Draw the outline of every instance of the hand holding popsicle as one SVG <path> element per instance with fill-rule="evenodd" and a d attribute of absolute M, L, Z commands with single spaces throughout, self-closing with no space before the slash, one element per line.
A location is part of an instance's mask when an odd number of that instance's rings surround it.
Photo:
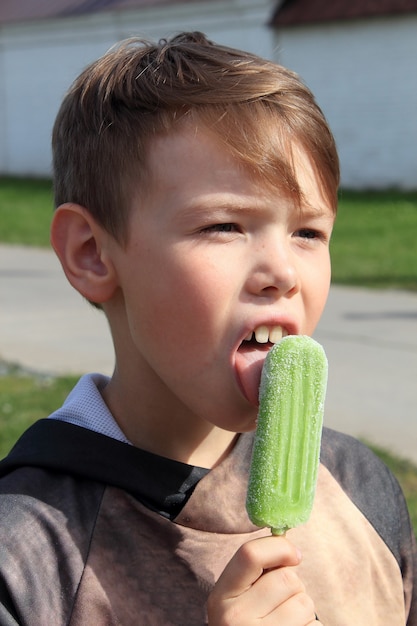
<path fill-rule="evenodd" d="M 241 547 L 226 567 L 208 599 L 208 626 L 253 626 L 262 624 L 274 626 L 304 626 L 321 624 L 315 618 L 314 606 L 294 568 L 299 563 L 301 558 L 294 546 L 285 537 L 266 537 L 248 542 Z"/>
<path fill-rule="evenodd" d="M 263 368 L 260 391 L 260 406 L 248 487 L 247 508 L 249 516 L 256 525 L 270 527 L 274 535 L 284 535 L 288 529 L 307 521 L 312 509 L 317 479 L 325 395 L 327 382 L 327 359 L 321 346 L 308 336 L 287 336 L 270 350 Z M 267 537 L 249 542 L 242 546 L 226 567 L 209 598 L 208 609 L 210 626 L 248 626 L 258 623 L 285 626 L 320 624 L 316 618 L 313 604 L 294 568 L 302 560 L 295 547 L 285 537 Z"/>

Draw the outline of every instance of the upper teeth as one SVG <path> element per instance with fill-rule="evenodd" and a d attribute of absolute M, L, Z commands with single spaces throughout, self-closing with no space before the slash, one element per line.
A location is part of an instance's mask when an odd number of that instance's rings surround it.
<path fill-rule="evenodd" d="M 252 339 L 254 334 L 257 342 L 263 344 L 270 342 L 271 343 L 278 343 L 282 338 L 284 336 L 288 335 L 287 331 L 286 331 L 280 326 L 274 326 L 270 328 L 264 325 L 261 325 L 247 335 L 245 339 L 246 341 L 250 341 Z"/>

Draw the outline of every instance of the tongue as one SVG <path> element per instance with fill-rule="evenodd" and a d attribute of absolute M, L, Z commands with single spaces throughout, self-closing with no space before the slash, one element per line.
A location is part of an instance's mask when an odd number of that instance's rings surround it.
<path fill-rule="evenodd" d="M 241 347 L 237 353 L 235 364 L 237 377 L 241 388 L 248 401 L 253 405 L 258 406 L 258 399 L 260 382 L 262 369 L 265 358 L 270 346 L 267 344 L 263 347 L 252 348 L 248 347 Z"/>

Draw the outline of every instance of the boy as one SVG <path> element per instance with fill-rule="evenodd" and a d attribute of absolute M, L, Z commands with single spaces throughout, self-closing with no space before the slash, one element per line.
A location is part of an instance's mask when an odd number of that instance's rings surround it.
<path fill-rule="evenodd" d="M 212 44 L 201 33 L 185 33 L 157 45 L 132 40 L 112 50 L 82 73 L 66 96 L 56 119 L 53 136 L 56 209 L 52 226 L 52 242 L 71 285 L 108 316 L 117 361 L 111 380 L 97 374 L 83 377 L 62 408 L 29 429 L 1 465 L 0 586 L 0 625 L 27 625 L 247 625 L 256 624 L 350 626 L 417 624 L 415 544 L 401 490 L 389 472 L 368 450 L 350 438 L 325 429 L 317 494 L 311 521 L 279 538 L 249 523 L 244 504 L 252 438 L 256 420 L 260 372 L 266 351 L 285 334 L 312 334 L 324 307 L 330 282 L 329 242 L 336 210 L 339 175 L 335 145 L 327 124 L 308 89 L 291 72 L 253 55 Z"/>

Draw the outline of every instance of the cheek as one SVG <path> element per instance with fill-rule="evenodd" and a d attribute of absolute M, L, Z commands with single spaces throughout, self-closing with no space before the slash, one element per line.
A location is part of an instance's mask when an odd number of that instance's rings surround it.
<path fill-rule="evenodd" d="M 218 281 L 213 280 L 212 275 L 197 264 L 190 258 L 188 262 L 181 261 L 171 259 L 162 265 L 158 265 L 144 274 L 142 282 L 142 297 L 138 296 L 136 304 L 137 327 L 141 326 L 144 334 L 151 334 L 153 339 L 171 346 L 180 345 L 183 352 L 198 348 L 197 345 L 202 342 L 205 336 L 210 335 L 212 330 L 216 325 L 216 315 L 218 308 Z"/>
<path fill-rule="evenodd" d="M 304 300 L 305 305 L 306 321 L 307 328 L 306 329 L 307 334 L 312 334 L 318 323 L 323 312 L 329 292 L 331 276 L 330 266 L 330 262 L 328 258 L 324 258 L 323 263 L 316 267 L 311 265 L 308 273 L 305 277 Z"/>

